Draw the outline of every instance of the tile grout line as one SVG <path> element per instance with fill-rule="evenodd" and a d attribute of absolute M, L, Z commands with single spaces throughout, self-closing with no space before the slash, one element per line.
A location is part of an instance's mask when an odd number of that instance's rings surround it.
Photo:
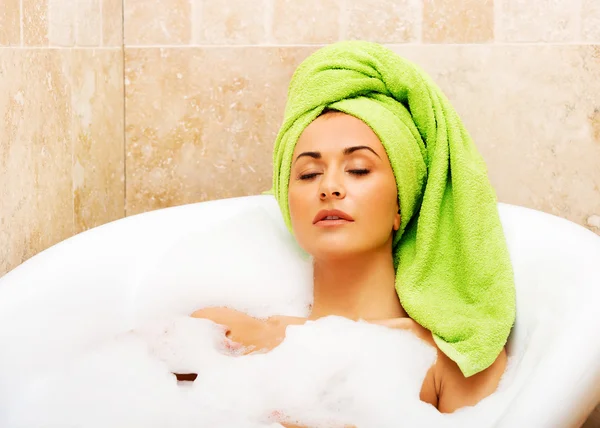
<path fill-rule="evenodd" d="M 0 51 L 8 49 L 19 50 L 76 50 L 114 50 L 122 48 L 117 46 L 103 46 L 105 47 L 97 46 L 59 46 L 37 45 L 19 46 L 13 45 L 15 46 L 0 46 Z M 154 47 L 153 45 L 149 47 Z"/>
<path fill-rule="evenodd" d="M 576 40 L 581 41 L 584 39 L 583 18 L 583 0 L 577 0 L 575 11 L 575 17 L 574 17 L 576 25 Z"/>
<path fill-rule="evenodd" d="M 126 128 L 126 84 L 126 66 L 125 43 L 125 0 L 121 0 L 122 11 L 121 9 L 121 30 L 122 34 L 121 43 L 122 65 L 122 77 L 123 99 L 123 108 L 122 112 L 123 124 L 122 134 L 123 148 L 123 204 L 123 218 L 127 217 L 127 151 Z"/>
<path fill-rule="evenodd" d="M 338 36 L 339 40 L 346 40 L 348 32 L 348 24 L 349 16 L 347 0 L 339 0 L 338 5 L 341 9 L 339 17 L 339 27 L 338 32 L 339 30 Z"/>
<path fill-rule="evenodd" d="M 70 11 L 72 29 L 73 33 L 73 47 L 75 48 L 79 47 L 79 14 L 80 10 L 81 2 L 76 2 L 74 6 Z"/>
<path fill-rule="evenodd" d="M 23 0 L 20 0 L 19 4 L 20 12 L 20 46 L 24 46 L 24 31 L 23 29 L 24 25 L 23 6 Z"/>
<path fill-rule="evenodd" d="M 190 48 L 215 49 L 266 48 L 311 48 L 328 45 L 330 42 L 321 42 L 317 43 L 279 44 L 208 44 L 186 45 L 162 45 L 158 44 L 144 45 L 99 46 L 56 46 L 38 45 L 16 46 L 0 46 L 0 50 L 10 49 L 21 50 L 85 50 L 90 49 L 103 50 L 126 49 L 186 49 Z M 426 43 L 386 42 L 381 44 L 385 46 L 428 47 L 439 47 L 443 46 L 454 47 L 472 47 L 476 46 L 481 47 L 523 47 L 538 46 L 542 47 L 587 46 L 600 46 L 600 40 L 596 41 L 568 42 L 506 42 L 498 43 L 492 42 L 470 43 Z"/>
<path fill-rule="evenodd" d="M 414 33 L 416 37 L 415 38 L 416 42 L 414 43 L 422 44 L 424 27 L 424 15 L 425 11 L 424 2 L 420 0 L 415 1 L 416 15 L 416 23 Z"/>
<path fill-rule="evenodd" d="M 178 45 L 163 45 L 159 44 L 141 45 L 135 44 L 124 46 L 127 48 L 138 49 L 151 48 L 160 49 L 180 49 L 193 48 L 214 49 L 233 48 L 231 49 L 248 48 L 287 48 L 310 47 L 324 46 L 330 44 L 329 42 L 319 42 L 315 43 L 279 44 L 202 44 L 188 45 L 184 44 Z M 594 45 L 600 45 L 600 40 L 597 41 L 573 42 L 508 42 L 496 43 L 495 41 L 478 43 L 474 42 L 464 43 L 434 43 L 408 42 L 390 42 L 380 43 L 383 45 L 418 47 L 441 46 L 508 46 L 514 47 L 521 46 L 569 46 Z"/>
<path fill-rule="evenodd" d="M 274 0 L 266 0 L 265 9 L 263 12 L 264 26 L 264 39 L 265 43 L 270 44 L 274 44 L 273 31 L 273 27 L 274 5 Z"/>
<path fill-rule="evenodd" d="M 54 21 L 53 10 L 55 10 L 55 5 L 49 0 L 48 0 L 46 4 L 46 12 L 47 32 L 48 46 L 51 47 L 55 38 L 53 35 L 54 31 L 52 30 L 56 27 L 51 23 Z"/>
<path fill-rule="evenodd" d="M 105 0 L 97 0 L 99 5 L 99 12 L 100 18 L 99 31 L 100 35 L 99 46 L 97 47 L 104 47 L 104 31 L 103 33 L 104 25 L 104 1 L 107 1 Z"/>
<path fill-rule="evenodd" d="M 197 0 L 191 0 L 190 6 L 191 10 L 190 17 L 191 23 L 190 27 L 191 31 L 190 41 L 192 45 L 197 43 L 197 37 L 198 31 L 197 24 L 199 12 L 198 13 L 199 5 Z"/>
<path fill-rule="evenodd" d="M 492 15 L 493 19 L 493 24 L 492 26 L 493 34 L 492 45 L 499 45 L 498 40 L 500 32 L 500 22 L 502 12 L 502 8 L 499 0 L 494 0 L 493 7 L 493 11 Z"/>
<path fill-rule="evenodd" d="M 76 232 L 75 198 L 74 180 L 73 176 L 74 172 L 75 150 L 76 139 L 75 132 L 75 120 L 73 95 L 74 89 L 74 82 L 73 57 L 73 51 L 68 51 L 69 83 L 71 111 L 70 113 L 71 119 L 70 125 L 71 139 L 71 164 L 70 168 L 71 172 L 70 176 L 71 178 L 71 190 L 72 212 L 72 231 L 71 236 L 75 236 Z"/>

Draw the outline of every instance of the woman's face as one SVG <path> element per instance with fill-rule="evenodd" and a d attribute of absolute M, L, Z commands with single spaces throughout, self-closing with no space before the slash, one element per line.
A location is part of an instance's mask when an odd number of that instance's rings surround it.
<path fill-rule="evenodd" d="M 317 118 L 302 133 L 295 147 L 289 185 L 289 205 L 293 230 L 299 245 L 316 259 L 332 259 L 357 255 L 385 248 L 391 250 L 393 231 L 399 228 L 400 220 L 396 182 L 386 152 L 378 138 L 368 125 L 353 116 L 338 112 L 329 112 Z"/>

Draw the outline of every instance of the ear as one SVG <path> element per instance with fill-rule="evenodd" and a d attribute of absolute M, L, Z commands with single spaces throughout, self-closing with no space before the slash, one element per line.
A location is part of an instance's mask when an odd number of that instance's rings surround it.
<path fill-rule="evenodd" d="M 394 231 L 398 231 L 400 227 L 401 223 L 401 217 L 400 210 L 398 210 L 394 217 L 393 229 Z"/>

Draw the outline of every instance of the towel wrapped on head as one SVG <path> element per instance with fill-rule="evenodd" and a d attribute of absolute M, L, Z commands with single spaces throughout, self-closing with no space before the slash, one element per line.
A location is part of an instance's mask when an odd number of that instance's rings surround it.
<path fill-rule="evenodd" d="M 396 289 L 402 305 L 411 318 L 432 332 L 438 348 L 459 365 L 463 374 L 468 377 L 489 367 L 496 359 L 506 342 L 515 319 L 516 306 L 513 272 L 498 212 L 495 194 L 488 180 L 485 164 L 456 112 L 438 87 L 419 67 L 379 44 L 360 41 L 346 41 L 327 46 L 310 55 L 297 69 L 290 83 L 284 121 L 276 140 L 274 151 L 273 191 L 288 227 L 292 231 L 288 202 L 288 189 L 294 148 L 302 131 L 327 108 L 341 111 L 361 119 L 376 133 L 387 153 L 396 179 L 401 213 L 401 226 L 395 236 L 393 249 L 396 268 Z"/>

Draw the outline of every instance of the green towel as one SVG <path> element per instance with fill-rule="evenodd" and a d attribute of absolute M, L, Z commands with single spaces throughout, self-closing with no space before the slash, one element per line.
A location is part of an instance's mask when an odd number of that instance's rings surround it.
<path fill-rule="evenodd" d="M 394 239 L 394 261 L 396 265 L 396 289 L 402 305 L 411 318 L 430 331 L 441 351 L 458 364 L 464 375 L 468 377 L 489 367 L 496 359 L 506 342 L 514 321 L 516 308 L 513 272 L 498 212 L 496 196 L 488 180 L 486 166 L 456 112 L 438 87 L 419 67 L 378 44 L 360 41 L 334 43 L 315 52 L 298 67 L 290 83 L 284 121 L 275 142 L 273 190 L 288 228 L 292 231 L 288 202 L 288 192 L 293 150 L 302 131 L 326 108 L 338 110 L 362 119 L 377 134 L 389 157 L 396 180 L 401 210 L 401 226 Z"/>

